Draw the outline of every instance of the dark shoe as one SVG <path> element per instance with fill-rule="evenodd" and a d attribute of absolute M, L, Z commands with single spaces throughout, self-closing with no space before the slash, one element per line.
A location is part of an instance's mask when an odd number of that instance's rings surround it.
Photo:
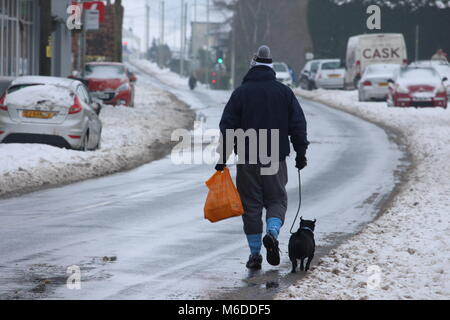
<path fill-rule="evenodd" d="M 267 262 L 271 265 L 276 266 L 280 264 L 280 263 L 279 243 L 271 233 L 267 233 L 264 237 L 263 239 L 263 243 L 267 251 Z"/>
<path fill-rule="evenodd" d="M 258 270 L 261 269 L 262 260 L 262 256 L 260 254 L 258 255 L 251 255 L 250 254 L 249 259 L 246 265 L 247 268 L 252 269 Z"/>

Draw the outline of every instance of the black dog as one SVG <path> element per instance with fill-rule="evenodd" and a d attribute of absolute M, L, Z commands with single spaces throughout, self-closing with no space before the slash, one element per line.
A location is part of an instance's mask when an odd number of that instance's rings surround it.
<path fill-rule="evenodd" d="M 301 260 L 300 266 L 300 270 L 303 271 L 303 270 L 308 271 L 310 267 L 310 264 L 314 256 L 315 250 L 314 230 L 315 228 L 316 218 L 314 221 L 308 220 L 303 220 L 301 216 L 300 221 L 300 227 L 297 232 L 291 235 L 288 248 L 289 250 L 289 257 L 292 263 L 292 273 L 296 273 L 297 263 L 297 259 Z M 304 260 L 308 258 L 305 269 L 304 266 Z"/>

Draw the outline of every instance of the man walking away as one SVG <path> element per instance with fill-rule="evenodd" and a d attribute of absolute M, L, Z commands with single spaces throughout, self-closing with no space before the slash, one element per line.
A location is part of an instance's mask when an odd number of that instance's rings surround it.
<path fill-rule="evenodd" d="M 237 175 L 236 180 L 238 189 L 245 211 L 243 217 L 244 231 L 246 235 L 251 254 L 246 265 L 248 269 L 260 269 L 262 263 L 261 248 L 263 243 L 267 251 L 267 261 L 272 265 L 278 265 L 280 261 L 278 237 L 281 228 L 284 222 L 287 209 L 287 195 L 285 187 L 288 179 L 287 169 L 285 159 L 290 153 L 289 136 L 296 153 L 296 167 L 299 171 L 307 165 L 306 152 L 308 146 L 305 116 L 292 90 L 276 80 L 270 48 L 266 46 L 261 46 L 251 62 L 251 67 L 244 79 L 242 85 L 233 92 L 225 108 L 220 122 L 221 140 L 218 150 L 222 158 L 216 166 L 216 170 L 223 171 L 227 160 L 232 151 L 227 149 L 226 130 L 256 130 L 258 141 L 257 147 L 260 147 L 259 140 L 264 138 L 260 131 L 268 130 L 265 132 L 278 131 L 277 141 L 273 141 L 270 133 L 263 136 L 267 138 L 267 150 L 272 150 L 270 144 L 278 144 L 280 154 L 276 155 L 277 173 L 270 175 L 261 174 L 262 170 L 267 167 L 258 151 L 256 163 L 252 163 L 249 154 L 249 143 L 245 140 L 245 156 L 238 153 L 240 139 L 235 139 L 231 142 L 238 156 Z M 263 229 L 262 212 L 266 208 L 266 234 L 262 240 Z M 275 155 L 270 155 L 273 160 Z"/>

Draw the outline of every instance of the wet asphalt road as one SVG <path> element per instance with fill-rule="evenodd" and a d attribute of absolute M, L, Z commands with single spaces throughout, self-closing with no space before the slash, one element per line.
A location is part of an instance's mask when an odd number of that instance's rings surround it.
<path fill-rule="evenodd" d="M 175 165 L 167 157 L 131 171 L 61 187 L 54 188 L 0 201 L 0 298 L 89 299 L 143 299 L 240 298 L 250 299 L 271 298 L 280 290 L 299 279 L 301 275 L 289 275 L 290 265 L 287 255 L 288 232 L 298 204 L 298 182 L 293 160 L 289 158 L 289 206 L 287 220 L 280 237 L 282 251 L 282 264 L 278 267 L 272 267 L 265 263 L 261 271 L 252 274 L 244 268 L 248 253 L 240 217 L 215 224 L 203 220 L 203 206 L 207 190 L 203 183 L 213 172 L 212 165 Z M 316 239 L 319 255 L 359 230 L 376 216 L 378 209 L 397 182 L 393 171 L 400 169 L 402 153 L 381 128 L 349 115 L 318 104 L 301 100 L 309 124 L 309 138 L 312 143 L 308 154 L 309 166 L 302 173 L 303 191 L 302 212 L 303 218 L 317 218 Z M 168 90 L 189 103 L 207 128 L 216 128 L 228 93 L 212 94 L 203 88 L 192 92 L 183 88 L 175 88 L 141 72 L 140 81 Z M 73 265 L 81 267 L 81 290 L 69 290 L 66 285 L 67 267 Z"/>

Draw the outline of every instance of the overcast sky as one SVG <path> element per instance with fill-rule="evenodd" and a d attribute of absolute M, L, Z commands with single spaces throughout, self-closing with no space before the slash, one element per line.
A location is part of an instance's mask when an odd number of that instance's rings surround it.
<path fill-rule="evenodd" d="M 123 5 L 125 9 L 124 28 L 132 28 L 135 34 L 141 37 L 142 49 L 145 45 L 145 22 L 146 12 L 145 8 L 147 0 L 122 0 Z M 181 0 L 165 0 L 165 42 L 172 48 L 178 50 L 180 42 L 181 10 Z M 160 6 L 161 0 L 148 0 L 150 8 L 150 43 L 153 38 L 159 38 L 160 30 L 160 19 L 161 13 Z M 206 21 L 206 6 L 207 0 L 184 0 L 188 5 L 188 39 L 190 36 L 190 22 L 194 20 L 194 4 L 197 3 L 197 21 Z M 210 17 L 210 21 L 222 21 L 224 17 L 223 13 L 211 10 Z M 210 0 L 210 4 L 213 2 Z"/>

